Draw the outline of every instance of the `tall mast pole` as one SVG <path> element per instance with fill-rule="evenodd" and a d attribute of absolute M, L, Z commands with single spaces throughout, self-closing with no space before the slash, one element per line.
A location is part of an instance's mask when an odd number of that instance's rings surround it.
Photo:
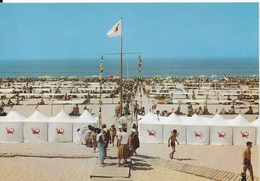
<path fill-rule="evenodd" d="M 103 70 L 104 72 L 103 65 L 103 57 L 102 55 L 100 62 L 100 75 L 99 79 L 100 83 L 100 88 L 99 92 L 100 90 L 99 105 L 99 117 L 98 115 L 99 121 L 99 127 L 102 128 L 102 91 L 103 75 Z"/>
<path fill-rule="evenodd" d="M 122 70 L 123 72 L 122 65 L 122 33 L 123 35 L 122 31 L 123 27 L 122 29 L 122 16 L 121 19 L 121 29 L 120 44 L 120 117 L 122 117 L 122 111 L 123 105 L 122 107 L 123 103 L 123 89 L 122 85 L 123 87 L 122 78 L 123 75 Z"/>

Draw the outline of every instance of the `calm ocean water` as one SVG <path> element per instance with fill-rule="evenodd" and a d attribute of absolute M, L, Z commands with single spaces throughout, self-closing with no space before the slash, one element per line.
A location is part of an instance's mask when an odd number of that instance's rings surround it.
<path fill-rule="evenodd" d="M 169 76 L 180 77 L 187 77 L 191 75 L 196 76 L 204 75 L 208 76 L 215 75 L 222 77 L 224 73 L 228 76 L 244 76 L 259 75 L 259 64 L 258 59 L 247 59 L 211 60 L 187 60 L 165 59 L 142 59 L 142 77 L 146 77 L 161 76 L 165 77 Z M 0 77 L 28 77 L 51 76 L 55 77 L 68 76 L 88 76 L 99 75 L 99 69 L 100 59 L 79 59 L 77 60 L 0 60 Z M 123 77 L 137 77 L 138 75 L 137 65 L 138 61 L 137 59 L 123 59 Z M 112 74 L 120 74 L 120 68 L 119 59 L 104 59 L 104 72 L 103 76 L 108 76 Z"/>

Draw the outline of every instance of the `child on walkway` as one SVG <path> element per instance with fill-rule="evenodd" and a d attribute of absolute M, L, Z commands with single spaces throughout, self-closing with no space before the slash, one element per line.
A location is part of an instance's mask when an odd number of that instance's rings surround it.
<path fill-rule="evenodd" d="M 173 159 L 174 154 L 176 150 L 175 147 L 175 142 L 177 142 L 179 146 L 179 143 L 177 139 L 178 134 L 176 129 L 175 128 L 172 132 L 172 133 L 168 140 L 168 147 L 172 146 L 170 147 L 172 147 L 172 151 L 169 156 L 171 160 L 172 159 Z"/>

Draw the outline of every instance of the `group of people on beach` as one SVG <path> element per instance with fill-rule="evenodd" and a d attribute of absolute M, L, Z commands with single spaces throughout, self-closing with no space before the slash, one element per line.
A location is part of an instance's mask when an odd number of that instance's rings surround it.
<path fill-rule="evenodd" d="M 104 168 L 104 160 L 107 156 L 107 149 L 109 144 L 111 144 L 111 146 L 117 146 L 117 152 L 118 162 L 116 166 L 121 166 L 121 160 L 123 160 L 123 164 L 127 164 L 127 158 L 137 154 L 136 151 L 140 146 L 138 131 L 136 124 L 133 124 L 131 130 L 130 134 L 127 133 L 127 130 L 126 125 L 119 125 L 117 130 L 115 126 L 116 125 L 112 124 L 109 130 L 106 125 L 107 124 L 102 124 L 101 128 L 96 128 L 90 125 L 86 127 L 79 128 L 77 131 L 79 139 L 80 144 L 84 144 L 88 147 L 90 147 L 94 148 L 94 152 L 95 152 L 97 147 L 98 149 L 98 153 L 99 165 Z"/>

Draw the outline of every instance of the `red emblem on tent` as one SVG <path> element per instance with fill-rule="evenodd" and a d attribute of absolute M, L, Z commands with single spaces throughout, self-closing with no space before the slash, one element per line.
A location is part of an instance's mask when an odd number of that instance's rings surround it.
<path fill-rule="evenodd" d="M 152 130 L 147 130 L 149 136 L 155 136 L 156 135 L 156 131 Z"/>
<path fill-rule="evenodd" d="M 40 129 L 37 128 L 33 129 L 32 127 L 31 132 L 32 130 L 32 134 L 36 134 L 40 135 Z"/>
<path fill-rule="evenodd" d="M 242 131 L 240 132 L 242 137 L 243 138 L 248 138 L 249 134 L 247 131 Z"/>
<path fill-rule="evenodd" d="M 7 135 L 8 134 L 14 134 L 15 130 L 14 128 L 6 128 Z"/>
<path fill-rule="evenodd" d="M 194 131 L 195 137 L 197 137 L 201 138 L 202 134 L 203 136 L 202 132 L 198 131 L 199 132 Z"/>
<path fill-rule="evenodd" d="M 223 131 L 219 132 L 216 133 L 218 133 L 218 137 L 221 138 L 225 138 L 226 133 Z"/>
<path fill-rule="evenodd" d="M 65 133 L 64 129 L 60 128 L 61 129 L 56 128 L 56 131 L 57 135 L 62 134 L 60 135 L 64 135 L 64 131 Z"/>

